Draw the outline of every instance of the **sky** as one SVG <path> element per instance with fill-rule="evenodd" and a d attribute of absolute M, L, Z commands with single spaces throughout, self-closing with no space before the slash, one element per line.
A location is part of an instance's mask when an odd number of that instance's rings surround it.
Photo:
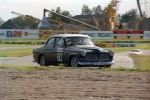
<path fill-rule="evenodd" d="M 5 21 L 6 21 L 12 18 L 17 17 L 17 15 L 11 13 L 12 11 L 15 12 L 25 15 L 31 15 L 37 18 L 42 19 L 43 15 L 43 9 L 47 9 L 49 10 L 54 9 L 55 11 L 57 7 L 60 7 L 62 11 L 69 11 L 73 16 L 76 15 L 80 15 L 82 10 L 83 4 L 88 5 L 88 6 L 91 10 L 94 7 L 98 7 L 96 6 L 101 5 L 102 9 L 103 9 L 108 6 L 108 4 L 113 0 L 0 0 L 0 17 Z M 136 0 L 119 0 L 121 1 L 118 6 L 118 10 L 117 13 L 122 14 L 123 14 L 128 11 L 132 9 L 138 9 Z M 146 0 L 140 0 L 141 4 L 142 10 L 149 9 L 150 9 L 150 0 L 147 0 L 148 2 L 149 3 L 145 3 Z M 150 11 L 149 12 L 150 14 Z"/>

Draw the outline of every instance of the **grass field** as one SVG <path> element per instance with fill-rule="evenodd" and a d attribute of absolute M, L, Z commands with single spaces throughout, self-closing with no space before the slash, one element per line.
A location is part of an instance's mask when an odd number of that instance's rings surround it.
<path fill-rule="evenodd" d="M 0 43 L 9 42 L 45 42 L 47 40 L 37 39 L 20 39 L 22 40 L 18 39 L 2 39 L 4 40 L 0 40 Z"/>
<path fill-rule="evenodd" d="M 0 57 L 20 57 L 30 55 L 32 55 L 32 50 L 34 50 L 30 48 L 28 49 L 24 49 L 10 50 L 0 50 Z"/>
<path fill-rule="evenodd" d="M 146 70 L 150 71 L 150 56 L 138 55 L 130 55 L 130 56 L 134 61 L 135 67 L 138 69 L 145 71 Z"/>
<path fill-rule="evenodd" d="M 37 46 L 37 44 L 0 44 L 0 47 L 16 47 L 20 46 L 18 47 L 23 46 L 21 47 L 26 46 Z"/>

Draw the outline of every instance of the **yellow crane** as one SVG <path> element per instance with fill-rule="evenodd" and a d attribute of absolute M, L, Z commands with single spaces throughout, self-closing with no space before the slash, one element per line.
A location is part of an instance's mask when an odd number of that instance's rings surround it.
<path fill-rule="evenodd" d="M 62 21 L 60 17 L 58 17 L 58 21 L 59 20 L 61 25 L 63 26 L 64 34 L 68 32 L 66 28 L 66 26 L 64 22 Z"/>
<path fill-rule="evenodd" d="M 100 26 L 98 22 L 94 16 L 92 16 L 93 21 L 95 25 L 96 26 L 98 31 L 100 31 L 100 29 L 101 31 Z"/>

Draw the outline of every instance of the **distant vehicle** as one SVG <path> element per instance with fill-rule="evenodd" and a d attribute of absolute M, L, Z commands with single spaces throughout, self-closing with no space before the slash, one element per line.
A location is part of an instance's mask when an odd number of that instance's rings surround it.
<path fill-rule="evenodd" d="M 134 49 L 130 51 L 129 54 L 133 54 L 140 55 L 144 53 L 139 49 Z"/>
<path fill-rule="evenodd" d="M 113 58 L 114 54 L 115 53 L 111 50 L 104 49 L 97 46 L 95 46 L 90 37 L 86 35 L 76 34 L 60 34 L 58 35 L 54 35 L 47 39 L 44 46 L 41 47 L 33 50 L 33 62 L 36 62 L 42 66 L 53 65 L 57 65 L 62 64 L 73 67 L 86 66 L 90 66 L 107 67 L 111 67 L 112 64 L 114 64 Z"/>

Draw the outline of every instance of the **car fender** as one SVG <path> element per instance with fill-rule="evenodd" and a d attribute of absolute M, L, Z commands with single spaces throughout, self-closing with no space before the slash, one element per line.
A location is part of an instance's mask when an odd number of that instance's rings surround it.
<path fill-rule="evenodd" d="M 68 62 L 70 59 L 70 57 L 74 56 L 79 57 L 77 56 L 81 53 L 70 53 L 69 57 L 68 58 Z"/>

